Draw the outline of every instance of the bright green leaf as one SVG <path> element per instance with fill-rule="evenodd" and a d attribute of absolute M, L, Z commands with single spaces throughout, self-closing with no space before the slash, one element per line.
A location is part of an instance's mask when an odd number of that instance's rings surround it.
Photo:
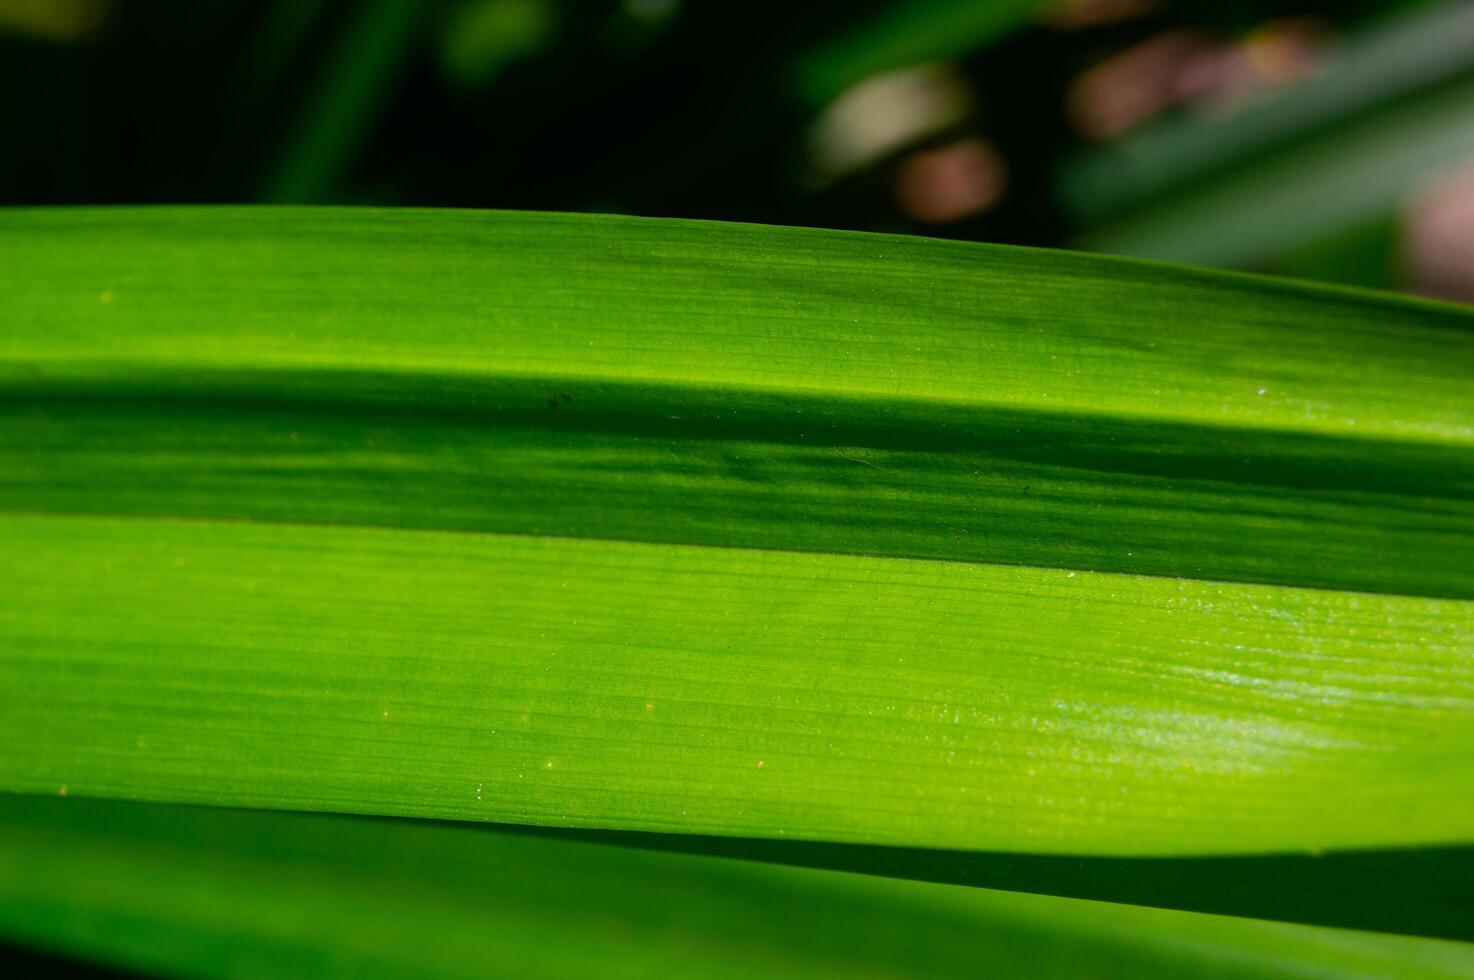
<path fill-rule="evenodd" d="M 409 815 L 528 823 L 1079 854 L 1211 854 L 1469 842 L 1473 809 L 1474 603 L 987 565 L 516 536 L 319 527 L 13 515 L 0 518 L 0 566 L 12 569 L 0 618 L 1 741 L 0 786 L 21 791 Z"/>
<path fill-rule="evenodd" d="M 0 217 L 0 317 L 0 505 L 8 509 L 241 518 L 513 532 L 956 559 L 1458 597 L 1474 597 L 1474 314 L 1456 307 L 1086 256 L 883 236 L 619 218 L 420 211 L 125 209 L 11 212 Z"/>
<path fill-rule="evenodd" d="M 1076 855 L 1253 854 L 1471 843 L 1474 831 L 1474 423 L 1474 316 L 1459 307 L 1094 257 L 879 236 L 605 217 L 347 210 L 108 209 L 1 214 L 0 567 L 10 570 L 0 618 L 0 782 L 8 790 L 582 826 Z"/>

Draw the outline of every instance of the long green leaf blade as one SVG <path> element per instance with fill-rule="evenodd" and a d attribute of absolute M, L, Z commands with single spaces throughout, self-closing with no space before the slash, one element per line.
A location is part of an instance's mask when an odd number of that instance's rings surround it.
<path fill-rule="evenodd" d="M 1078 854 L 1242 853 L 1469 842 L 1474 806 L 1474 603 L 985 565 L 495 535 L 19 515 L 0 518 L 0 565 L 11 570 L 0 626 L 1 741 L 0 786 L 21 791 L 598 827 Z"/>
<path fill-rule="evenodd" d="M 1459 597 L 1474 596 L 1474 316 L 1451 307 L 1091 257 L 827 232 L 594 217 L 434 212 L 170 209 L 12 212 L 3 216 L 0 370 L 0 503 L 5 509 L 179 515 L 482 530 L 975 560 Z"/>
<path fill-rule="evenodd" d="M 215 976 L 518 976 L 870 977 L 984 975 L 1275 977 L 1459 977 L 1474 969 L 1474 946 L 939 886 L 532 838 L 472 827 L 0 796 L 0 930 L 10 936 L 144 970 Z"/>
<path fill-rule="evenodd" d="M 683 834 L 535 828 L 525 832 L 631 846 L 944 883 L 1354 929 L 1474 941 L 1474 849 L 1468 846 L 1208 857 L 1089 857 L 1009 852 L 967 851 Z"/>
<path fill-rule="evenodd" d="M 541 215 L 332 210 L 109 209 L 1 215 L 0 566 L 13 570 L 0 614 L 0 735 L 0 787 L 34 792 L 1064 855 L 1268 854 L 1469 843 L 1474 832 L 1474 482 L 1471 313 L 1456 307 L 1084 256 L 800 230 Z"/>

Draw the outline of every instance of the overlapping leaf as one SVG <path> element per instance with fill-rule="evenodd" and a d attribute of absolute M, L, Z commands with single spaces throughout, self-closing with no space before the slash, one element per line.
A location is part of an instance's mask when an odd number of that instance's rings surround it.
<path fill-rule="evenodd" d="M 1050 855 L 1137 856 L 1274 855 L 1474 843 L 1474 316 L 1456 307 L 1091 257 L 876 236 L 604 217 L 346 210 L 100 209 L 10 212 L 0 217 L 0 563 L 10 578 L 0 608 L 0 787 L 23 792 Z"/>

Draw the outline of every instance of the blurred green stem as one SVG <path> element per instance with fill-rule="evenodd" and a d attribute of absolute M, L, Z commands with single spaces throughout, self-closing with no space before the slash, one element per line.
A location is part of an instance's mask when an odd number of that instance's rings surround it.
<path fill-rule="evenodd" d="M 266 181 L 260 196 L 263 201 L 275 203 L 312 203 L 334 199 L 334 184 L 369 127 L 384 94 L 408 52 L 422 8 L 421 0 L 374 0 L 353 13 L 336 50 L 331 55 L 314 94 L 307 100 L 295 131 L 287 145 L 280 164 Z"/>

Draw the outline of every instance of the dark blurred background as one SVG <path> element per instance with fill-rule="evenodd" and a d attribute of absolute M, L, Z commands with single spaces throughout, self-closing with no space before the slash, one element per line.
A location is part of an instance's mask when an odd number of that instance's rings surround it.
<path fill-rule="evenodd" d="M 1474 1 L 1268 2 L 1136 0 L 747 0 L 741 4 L 677 0 L 0 0 L 0 204 L 207 202 L 341 203 L 602 211 L 890 231 L 1092 250 L 1291 275 L 1474 301 Z"/>

